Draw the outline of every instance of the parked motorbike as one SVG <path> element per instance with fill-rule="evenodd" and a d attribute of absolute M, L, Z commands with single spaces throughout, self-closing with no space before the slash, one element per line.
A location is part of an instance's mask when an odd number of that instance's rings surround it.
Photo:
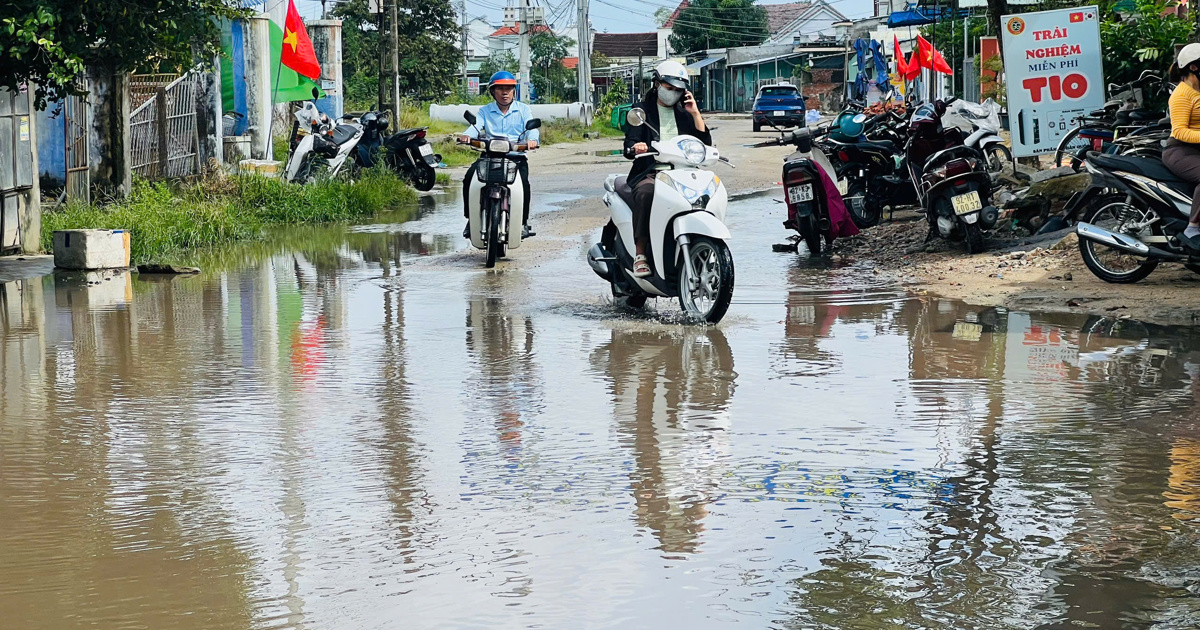
<path fill-rule="evenodd" d="M 373 165 L 381 150 L 384 163 L 392 170 L 411 182 L 418 191 L 430 191 L 436 184 L 436 167 L 442 162 L 442 155 L 433 153 L 433 148 L 427 139 L 427 127 L 400 130 L 385 138 L 382 133 L 388 126 L 387 114 L 383 112 L 370 112 L 362 117 L 365 127 L 369 118 L 374 120 L 374 127 L 379 130 L 375 137 L 367 136 L 360 144 L 359 156 L 365 166 Z"/>
<path fill-rule="evenodd" d="M 783 168 L 783 183 L 786 193 L 785 197 L 788 208 L 788 218 L 784 223 L 785 227 L 796 231 L 807 245 L 810 255 L 819 256 L 822 251 L 822 239 L 829 248 L 833 243 L 832 227 L 828 204 L 827 188 L 823 185 L 820 168 L 831 177 L 835 176 L 834 168 L 822 150 L 814 144 L 814 139 L 830 134 L 830 127 L 822 127 L 815 131 L 808 128 L 797 129 L 776 139 L 751 145 L 756 148 L 772 146 L 793 145 L 797 150 L 786 158 Z"/>
<path fill-rule="evenodd" d="M 296 142 L 293 134 L 294 147 L 285 170 L 285 180 L 294 183 L 306 184 L 318 171 L 324 171 L 328 177 L 336 177 L 343 168 L 364 134 L 363 127 L 350 119 L 336 124 L 325 115 L 319 112 L 313 102 L 308 101 L 294 114 L 297 123 L 292 129 L 305 128 L 309 133 Z"/>
<path fill-rule="evenodd" d="M 955 101 L 953 109 L 949 110 L 961 117 L 971 126 L 971 133 L 964 139 L 964 145 L 978 150 L 983 157 L 988 172 L 995 177 L 1006 173 L 1015 173 L 1015 164 L 1011 152 L 999 135 L 1002 128 L 999 114 L 1002 107 L 989 97 L 983 103 L 976 103 L 960 100 Z"/>
<path fill-rule="evenodd" d="M 885 112 L 872 117 L 860 114 L 847 118 L 845 113 L 839 116 L 841 123 L 836 133 L 831 133 L 824 147 L 834 161 L 836 172 L 831 175 L 838 179 L 841 192 L 855 224 L 862 230 L 880 223 L 885 206 L 893 208 L 918 203 L 918 198 L 902 158 L 907 135 L 903 130 L 906 126 L 906 118 L 894 112 Z"/>
<path fill-rule="evenodd" d="M 509 153 L 524 153 L 529 147 L 523 142 L 524 132 L 515 142 L 506 137 L 493 136 L 484 128 L 479 139 L 472 139 L 464 143 L 482 154 L 475 164 L 475 175 L 469 186 L 469 236 L 473 247 L 486 250 L 485 267 L 492 268 L 498 258 L 504 258 L 510 250 L 521 246 L 524 192 L 517 165 L 509 157 Z M 541 119 L 533 118 L 526 123 L 525 132 L 541 127 Z M 475 126 L 478 118 L 468 110 L 463 116 L 470 125 Z"/>
<path fill-rule="evenodd" d="M 727 244 L 730 234 L 724 223 L 728 194 L 720 178 L 706 168 L 719 162 L 730 163 L 715 150 L 688 134 L 652 141 L 649 146 L 656 162 L 666 168 L 655 174 L 655 192 L 649 223 L 651 276 L 640 278 L 633 276 L 634 246 L 632 217 L 633 193 L 624 176 L 610 175 L 605 182 L 604 202 L 610 209 L 611 219 L 602 232 L 601 241 L 588 250 L 588 263 L 597 275 L 609 282 L 614 298 L 623 298 L 630 307 L 641 307 L 648 297 L 677 297 L 682 309 L 688 316 L 711 323 L 719 323 L 730 305 L 734 284 L 734 263 Z M 627 115 L 627 124 L 634 126 L 646 124 L 645 112 L 634 107 Z"/>
<path fill-rule="evenodd" d="M 1181 262 L 1194 271 L 1200 271 L 1197 258 L 1177 237 L 1188 225 L 1194 185 L 1183 181 L 1163 165 L 1160 159 L 1110 155 L 1089 151 L 1084 157 L 1083 167 L 1091 175 L 1092 185 L 1068 202 L 1067 215 L 1082 213 L 1076 227 L 1081 255 L 1085 264 L 1096 277 L 1108 283 L 1133 283 L 1144 279 L 1162 262 Z"/>
<path fill-rule="evenodd" d="M 984 250 L 983 232 L 994 228 L 998 219 L 998 210 L 991 205 L 992 183 L 981 156 L 976 149 L 965 146 L 961 131 L 956 128 L 944 128 L 941 121 L 948 105 L 940 100 L 920 106 L 914 113 L 911 125 L 911 136 L 906 149 L 908 168 L 930 228 L 930 238 L 935 234 L 949 240 L 963 240 L 971 255 Z"/>

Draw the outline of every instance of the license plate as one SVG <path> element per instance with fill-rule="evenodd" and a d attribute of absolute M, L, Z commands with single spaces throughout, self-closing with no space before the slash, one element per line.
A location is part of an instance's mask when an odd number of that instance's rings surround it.
<path fill-rule="evenodd" d="M 839 193 L 843 196 L 847 194 L 848 190 L 848 180 L 842 179 L 837 182 L 837 186 Z"/>
<path fill-rule="evenodd" d="M 977 191 L 973 191 L 960 195 L 955 196 L 951 199 L 956 215 L 962 215 L 981 210 L 982 208 L 981 200 Z"/>
<path fill-rule="evenodd" d="M 432 155 L 432 146 L 426 143 L 419 146 L 419 153 L 423 156 Z"/>
<path fill-rule="evenodd" d="M 791 187 L 788 190 L 788 199 L 790 203 L 794 204 L 813 200 L 813 188 L 811 183 L 799 186 Z"/>
<path fill-rule="evenodd" d="M 772 114 L 777 117 L 781 117 L 784 116 L 786 112 L 782 111 L 776 111 Z"/>

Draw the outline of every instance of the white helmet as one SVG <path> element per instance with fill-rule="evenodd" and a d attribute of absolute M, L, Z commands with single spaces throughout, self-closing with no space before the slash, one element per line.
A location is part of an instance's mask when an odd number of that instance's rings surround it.
<path fill-rule="evenodd" d="M 1191 43 L 1182 48 L 1177 57 L 1177 66 L 1181 71 L 1185 70 L 1190 65 L 1200 61 L 1200 43 Z"/>
<path fill-rule="evenodd" d="M 654 78 L 656 81 L 665 82 L 676 88 L 685 90 L 689 88 L 690 80 L 687 70 L 683 65 L 675 61 L 667 60 L 657 65 L 654 71 Z"/>

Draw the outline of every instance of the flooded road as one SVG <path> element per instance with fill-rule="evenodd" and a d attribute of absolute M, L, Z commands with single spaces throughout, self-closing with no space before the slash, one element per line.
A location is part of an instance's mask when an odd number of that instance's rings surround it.
<path fill-rule="evenodd" d="M 532 261 L 524 247 L 492 272 L 482 270 L 482 253 L 463 250 L 461 208 L 452 196 L 417 213 L 352 228 L 293 229 L 273 242 L 224 255 L 229 270 L 175 278 L 51 275 L 0 284 L 0 626 L 17 630 L 76 628 L 879 628 L 1194 628 L 1200 625 L 1200 554 L 1195 517 L 1200 514 L 1200 340 L 1193 332 L 1121 320 L 1005 311 L 908 294 L 875 281 L 867 263 L 814 263 L 770 249 L 782 236 L 783 207 L 767 196 L 735 202 L 729 212 L 738 277 L 731 313 L 719 328 L 683 326 L 666 300 L 644 315 L 615 309 L 582 257 L 594 235 L 556 236 L 560 253 Z"/>

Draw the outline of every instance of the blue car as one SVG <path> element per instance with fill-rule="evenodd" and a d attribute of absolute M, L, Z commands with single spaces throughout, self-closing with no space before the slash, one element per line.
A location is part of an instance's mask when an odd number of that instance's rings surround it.
<path fill-rule="evenodd" d="M 760 89 L 753 107 L 753 130 L 758 133 L 762 126 L 789 127 L 805 127 L 805 100 L 797 87 L 786 83 L 780 83 L 773 85 L 765 86 Z"/>

